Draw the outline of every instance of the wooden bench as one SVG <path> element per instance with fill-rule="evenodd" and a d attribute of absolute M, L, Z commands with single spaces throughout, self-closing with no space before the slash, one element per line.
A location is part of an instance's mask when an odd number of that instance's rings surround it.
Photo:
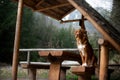
<path fill-rule="evenodd" d="M 91 80 L 91 76 L 95 74 L 95 68 L 93 67 L 89 67 L 77 66 L 73 66 L 75 67 L 71 67 L 71 72 L 77 75 L 78 75 L 78 80 Z"/>
<path fill-rule="evenodd" d="M 64 65 L 63 64 L 62 62 L 66 60 L 71 61 L 76 61 L 80 63 L 81 63 L 81 59 L 80 55 L 75 52 L 76 51 L 62 50 L 50 50 L 46 51 L 48 50 L 42 50 L 44 51 L 39 51 L 39 55 L 42 57 L 47 57 L 47 58 L 51 64 L 50 67 L 48 77 L 49 80 L 60 80 L 60 73 L 62 68 L 60 68 Z M 64 66 L 68 64 L 66 62 Z M 74 65 L 73 64 L 72 62 L 71 65 L 68 66 Z"/>
<path fill-rule="evenodd" d="M 66 70 L 70 68 L 72 66 L 76 66 L 80 65 L 81 61 L 81 58 L 79 54 L 77 54 L 78 50 L 79 49 L 20 49 L 20 51 L 28 52 L 27 53 L 27 58 L 26 62 L 20 62 L 21 66 L 25 69 L 28 69 L 29 71 L 29 76 L 30 80 L 36 80 L 36 73 L 37 69 L 49 69 L 48 76 L 48 80 L 66 80 Z M 46 63 L 40 62 L 30 62 L 30 52 L 32 51 L 36 51 L 38 52 L 40 57 L 48 57 L 46 58 L 50 61 Z M 74 62 L 73 64 L 73 61 L 77 61 L 77 63 Z M 69 60 L 67 61 L 64 60 Z"/>
<path fill-rule="evenodd" d="M 78 66 L 74 66 L 72 67 L 71 68 L 71 72 L 76 75 L 78 76 L 78 80 L 91 80 L 91 77 L 92 75 L 96 75 L 98 79 L 99 77 L 99 68 L 98 67 L 94 68 L 96 67 L 86 67 Z M 108 67 L 107 77 L 108 75 L 107 80 L 110 80 L 111 73 L 115 70 L 111 67 L 117 67 L 120 65 L 108 65 L 109 69 Z"/>
<path fill-rule="evenodd" d="M 50 64 L 52 63 L 48 62 L 29 62 L 29 63 L 26 61 L 21 61 L 20 64 L 22 68 L 27 69 L 28 69 L 29 75 L 29 79 L 32 80 L 36 80 L 36 73 L 37 69 L 49 69 L 50 68 Z M 71 66 L 77 66 L 81 65 L 77 62 L 73 61 L 65 61 L 62 63 L 60 75 L 60 80 L 66 80 L 66 71 L 68 68 L 69 70 Z"/>

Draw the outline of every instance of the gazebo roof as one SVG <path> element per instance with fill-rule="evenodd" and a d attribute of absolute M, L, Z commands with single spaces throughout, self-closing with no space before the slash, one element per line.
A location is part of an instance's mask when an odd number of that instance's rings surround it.
<path fill-rule="evenodd" d="M 64 17 L 71 12 L 75 10 L 75 8 L 66 0 L 23 0 L 25 5 L 33 9 L 33 11 L 36 11 L 42 13 L 55 19 L 60 20 Z M 14 0 L 17 1 L 19 0 Z"/>

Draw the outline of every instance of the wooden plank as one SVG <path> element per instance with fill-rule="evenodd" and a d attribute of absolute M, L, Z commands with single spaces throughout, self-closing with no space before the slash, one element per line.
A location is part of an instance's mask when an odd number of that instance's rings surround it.
<path fill-rule="evenodd" d="M 60 48 L 62 49 L 54 48 L 40 48 L 36 49 L 35 47 L 35 49 L 33 48 L 31 49 L 19 49 L 19 51 L 78 51 L 78 49 L 76 48 Z"/>
<path fill-rule="evenodd" d="M 77 75 L 78 75 L 78 80 L 91 80 L 91 76 L 95 73 L 95 68 L 93 67 L 89 67 L 77 66 L 73 66 L 75 67 L 71 67 L 72 74 L 73 73 Z"/>
<path fill-rule="evenodd" d="M 54 73 L 54 72 L 51 73 L 54 74 L 58 76 L 55 76 L 55 80 L 56 78 L 58 79 L 60 74 L 60 80 L 66 80 L 66 70 L 69 69 L 71 65 L 73 65 L 73 64 L 71 64 L 68 66 L 68 64 L 66 65 L 66 63 L 62 63 L 62 66 L 60 66 L 61 62 L 57 62 L 57 61 L 54 63 L 53 61 L 52 64 L 50 62 L 30 62 L 30 64 L 28 64 L 28 62 L 23 62 L 23 61 L 19 63 L 21 64 L 22 68 L 27 69 L 29 70 L 29 78 L 30 80 L 36 80 L 36 71 L 37 69 L 51 69 L 52 68 L 52 70 L 50 70 L 50 73 L 51 71 L 56 71 L 57 70 L 57 72 Z M 52 67 L 50 68 L 50 66 Z M 60 68 L 62 69 L 60 70 Z M 61 72 L 59 73 L 59 71 Z M 51 77 L 51 75 L 49 75 Z M 57 69 L 54 68 L 57 68 Z M 76 64 L 76 63 L 75 63 Z M 57 65 L 56 65 L 57 64 Z M 55 70 L 54 70 L 55 69 Z M 58 70 L 57 69 L 58 69 Z M 54 77 L 53 77 L 54 78 Z"/>
<path fill-rule="evenodd" d="M 82 19 L 74 19 L 72 20 L 61 20 L 60 23 L 63 23 L 74 22 L 82 21 Z M 86 20 L 88 19 L 83 19 Z"/>
<path fill-rule="evenodd" d="M 115 27 L 114 29 L 112 25 L 110 25 L 110 23 L 105 20 L 100 14 L 91 7 L 90 8 L 89 4 L 85 3 L 87 2 L 83 0 L 68 0 L 77 10 L 78 8 L 78 12 L 79 11 L 83 14 L 85 18 L 89 20 L 100 33 L 104 35 L 103 36 L 117 49 L 120 53 L 120 44 L 119 43 L 115 41 L 116 39 L 118 35 L 119 37 L 119 33 L 116 29 L 115 31 Z M 117 39 L 119 42 L 120 39 Z M 107 31 L 108 29 L 108 33 Z"/>
<path fill-rule="evenodd" d="M 42 69 L 49 69 L 50 63 L 38 62 L 30 62 L 29 64 L 26 62 L 22 62 L 24 61 L 20 62 L 20 65 L 23 66 L 21 67 L 26 69 L 29 68 Z"/>
<path fill-rule="evenodd" d="M 79 54 L 78 54 L 74 51 L 40 51 L 38 52 L 40 56 L 48 57 L 50 61 L 51 59 L 53 61 L 54 60 L 55 62 L 56 59 L 60 61 L 66 60 L 70 60 L 77 61 L 81 63 L 81 58 Z"/>
<path fill-rule="evenodd" d="M 46 8 L 44 8 L 36 10 L 34 11 L 40 11 L 41 12 L 47 10 L 56 8 L 65 6 L 72 5 L 69 3 L 63 3 L 61 4 L 53 5 Z"/>
<path fill-rule="evenodd" d="M 33 48 L 29 49 L 19 49 L 19 51 L 24 52 L 26 52 L 31 51 L 29 52 L 34 51 L 61 51 L 59 50 L 64 51 L 80 51 L 76 48 L 60 48 L 62 49 L 58 48 L 60 49 L 56 48 Z M 97 49 L 99 48 L 94 48 L 95 51 L 99 50 Z"/>
<path fill-rule="evenodd" d="M 60 23 L 64 23 L 73 22 L 77 22 L 81 20 L 79 19 L 75 19 L 73 20 L 64 20 L 66 21 L 62 20 L 61 19 Z"/>
<path fill-rule="evenodd" d="M 56 17 L 55 20 L 57 18 L 58 21 L 60 16 L 61 18 L 61 15 L 65 14 L 65 11 L 60 9 L 64 7 L 57 7 L 59 8 L 45 10 L 43 11 L 38 11 L 46 14 L 50 14 L 48 15 L 54 17 L 52 18 Z M 45 2 L 38 7 L 37 6 L 35 10 L 42 9 L 49 7 L 53 5 L 53 4 L 50 0 L 51 3 L 49 3 L 45 1 L 43 1 Z M 55 3 L 58 4 L 64 4 L 62 3 Z M 55 5 L 56 4 L 54 4 L 54 5 Z M 57 15 L 56 16 L 56 14 L 57 14 Z"/>
<path fill-rule="evenodd" d="M 39 55 L 42 56 L 50 56 L 48 55 L 55 56 L 61 56 L 63 52 L 64 51 L 39 51 Z"/>
<path fill-rule="evenodd" d="M 16 24 L 15 37 L 14 46 L 13 55 L 12 68 L 12 80 L 17 80 L 17 76 L 18 66 L 19 52 L 20 38 L 21 28 L 22 24 L 22 20 L 23 8 L 23 0 L 19 0 L 18 6 L 17 19 Z"/>
<path fill-rule="evenodd" d="M 94 74 L 95 70 L 95 68 L 93 67 L 88 67 L 78 66 L 75 66 L 71 67 L 72 74 L 73 73 L 78 75 L 85 74 L 91 74 L 89 75 Z"/>
<path fill-rule="evenodd" d="M 28 63 L 27 61 L 21 61 L 20 64 L 23 68 L 30 68 L 43 69 L 41 68 L 45 69 L 49 69 L 48 65 L 49 67 L 51 63 L 49 62 L 32 62 Z M 76 61 L 64 61 L 63 60 L 62 65 L 61 67 L 64 68 L 70 68 L 72 66 L 80 66 L 80 64 Z"/>

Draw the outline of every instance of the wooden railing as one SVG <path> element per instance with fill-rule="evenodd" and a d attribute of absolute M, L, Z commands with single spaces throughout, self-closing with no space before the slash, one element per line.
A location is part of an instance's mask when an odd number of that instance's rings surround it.
<path fill-rule="evenodd" d="M 51 48 L 45 48 L 47 49 L 43 48 L 38 48 L 34 49 L 32 48 L 30 49 L 19 49 L 19 52 L 27 52 L 27 61 L 29 65 L 30 61 L 30 56 L 31 52 L 46 51 L 61 51 L 59 50 L 66 51 L 77 51 L 75 52 L 80 51 L 76 48 L 65 48 L 61 49 Z M 94 48 L 94 51 L 99 51 L 99 49 L 98 48 Z M 98 53 L 99 55 L 99 52 Z"/>

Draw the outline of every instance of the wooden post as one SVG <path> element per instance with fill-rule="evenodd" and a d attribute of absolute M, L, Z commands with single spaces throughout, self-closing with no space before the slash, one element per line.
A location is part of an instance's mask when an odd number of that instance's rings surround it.
<path fill-rule="evenodd" d="M 28 69 L 29 71 L 28 75 L 29 73 L 29 80 L 36 80 L 36 69 L 33 69 L 32 68 Z"/>
<path fill-rule="evenodd" d="M 60 75 L 61 67 L 60 69 L 61 65 L 61 62 L 52 62 L 50 66 L 49 75 L 49 80 L 60 80 Z M 54 63 L 54 64 L 53 65 L 53 63 Z"/>
<path fill-rule="evenodd" d="M 60 74 L 60 80 L 66 80 L 66 69 L 61 69 Z"/>
<path fill-rule="evenodd" d="M 79 27 L 80 25 L 82 29 L 86 30 L 85 25 L 84 21 L 85 22 L 84 16 L 82 14 L 81 20 L 79 22 Z"/>
<path fill-rule="evenodd" d="M 13 56 L 12 69 L 12 80 L 17 80 L 17 76 L 18 64 L 19 51 L 20 37 L 21 26 L 22 20 L 23 6 L 23 0 L 19 0 L 18 9 L 17 18 L 16 25 L 15 38 L 14 45 Z"/>
<path fill-rule="evenodd" d="M 98 42 L 101 46 L 100 59 L 100 67 L 99 80 L 108 80 L 108 67 L 109 57 L 109 53 L 108 42 L 103 39 L 99 39 Z"/>

